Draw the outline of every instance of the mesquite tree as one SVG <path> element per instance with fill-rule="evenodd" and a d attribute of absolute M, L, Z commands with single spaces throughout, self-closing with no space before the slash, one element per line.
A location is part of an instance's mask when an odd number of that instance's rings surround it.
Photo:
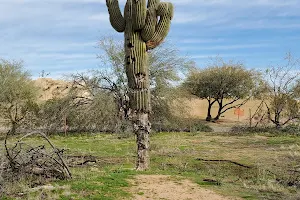
<path fill-rule="evenodd" d="M 278 129 L 287 124 L 297 119 L 300 119 L 300 106 L 299 102 L 300 94 L 300 74 L 299 70 L 300 64 L 300 59 L 294 58 L 290 52 L 288 52 L 284 60 L 286 61 L 282 64 L 274 65 L 267 69 L 265 75 L 266 85 L 262 92 L 261 97 L 267 109 L 267 114 L 268 118 Z"/>
<path fill-rule="evenodd" d="M 150 90 L 148 62 L 148 55 L 147 51 L 153 49 L 159 45 L 164 39 L 167 36 L 173 16 L 173 5 L 170 3 L 161 3 L 160 0 L 148 0 L 148 4 L 145 0 L 127 0 L 123 16 L 120 9 L 118 0 L 106 0 L 106 3 L 110 17 L 110 21 L 113 28 L 118 32 L 124 32 L 125 63 L 126 73 L 128 79 L 130 106 L 133 112 L 132 118 L 134 130 L 137 138 L 137 145 L 138 157 L 136 165 L 137 170 L 146 170 L 149 166 L 149 135 L 151 127 L 149 120 L 149 114 L 151 109 L 150 104 Z"/>
<path fill-rule="evenodd" d="M 219 59 L 218 62 L 204 69 L 199 69 L 193 70 L 187 78 L 183 85 L 190 93 L 202 99 L 206 99 L 208 102 L 208 107 L 206 121 L 212 121 L 211 111 L 213 104 L 216 103 L 218 104 L 217 116 L 213 120 L 219 120 L 220 116 L 226 112 L 231 109 L 238 108 L 245 104 L 256 92 L 256 83 L 260 78 L 258 73 L 252 70 L 246 70 L 241 63 L 229 62 L 225 62 L 221 59 L 219 64 Z"/>
<path fill-rule="evenodd" d="M 37 110 L 36 97 L 37 99 L 38 90 L 30 79 L 30 74 L 24 70 L 23 66 L 23 62 L 17 61 L 11 61 L 0 59 L 0 114 L 0 119 L 7 120 L 10 124 L 10 134 L 14 134 L 19 126 L 25 123 L 26 119 L 32 114 L 38 111 Z"/>

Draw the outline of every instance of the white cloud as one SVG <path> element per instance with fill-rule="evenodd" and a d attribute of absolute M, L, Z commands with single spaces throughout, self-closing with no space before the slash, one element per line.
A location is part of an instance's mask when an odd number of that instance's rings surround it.
<path fill-rule="evenodd" d="M 88 59 L 96 59 L 96 55 L 92 53 L 88 54 L 72 53 L 41 53 L 43 54 L 37 53 L 31 53 L 24 56 L 28 59 L 26 60 L 33 59 L 43 59 L 45 58 L 53 60 L 72 60 L 73 63 L 75 61 L 73 60 L 78 60 L 83 59 L 87 60 Z"/>
<path fill-rule="evenodd" d="M 179 41 L 180 43 L 187 44 L 196 44 L 203 43 L 201 44 L 206 43 L 213 43 L 220 42 L 224 41 L 224 38 L 218 38 L 214 39 L 208 38 L 204 39 L 203 37 L 202 39 L 196 38 L 190 38 L 186 39 L 183 39 Z"/>
<path fill-rule="evenodd" d="M 87 18 L 90 20 L 95 20 L 103 22 L 109 22 L 109 17 L 108 13 L 100 13 L 98 14 L 92 15 Z"/>
<path fill-rule="evenodd" d="M 233 58 L 243 56 L 247 56 L 247 54 L 198 54 L 196 55 L 191 55 L 190 57 L 194 59 L 211 59 L 216 58 L 216 56 L 220 57 L 221 58 Z"/>
<path fill-rule="evenodd" d="M 235 28 L 245 29 L 254 28 L 254 29 L 268 26 L 272 28 L 268 23 L 268 18 L 294 16 L 300 16 L 299 10 L 300 8 L 300 0 L 250 0 L 200 0 L 194 1 L 192 0 L 173 0 L 175 7 L 174 23 L 189 24 L 193 24 L 198 27 L 203 26 L 212 26 L 220 28 L 227 28 L 228 25 L 232 27 L 235 23 L 246 24 L 243 26 L 235 26 Z M 298 28 L 295 25 L 298 21 L 294 23 L 292 20 L 283 23 L 285 26 L 281 28 Z M 252 24 L 251 26 L 247 26 L 247 22 Z M 257 25 L 257 21 L 261 21 L 261 23 Z M 276 26 L 276 28 L 280 28 L 280 26 Z"/>
<path fill-rule="evenodd" d="M 245 49 L 249 49 L 258 48 L 274 46 L 275 45 L 269 44 L 258 43 L 256 44 L 239 44 L 221 45 L 212 45 L 202 46 L 204 45 L 198 46 L 190 46 L 192 45 L 186 46 L 181 46 L 181 50 L 228 50 Z"/>
<path fill-rule="evenodd" d="M 99 51 L 94 48 L 101 35 L 115 32 L 109 23 L 109 17 L 105 4 L 105 0 L 0 0 L 0 56 L 11 58 L 22 58 L 30 69 L 36 70 L 36 67 L 46 66 L 50 69 L 73 66 L 79 68 L 89 62 L 91 67 L 96 63 L 93 57 Z M 204 50 L 209 51 L 235 51 L 253 49 L 268 48 L 272 43 L 274 48 L 279 45 L 272 39 L 266 43 L 255 43 L 235 41 L 234 34 L 244 31 L 262 31 L 267 29 L 274 30 L 280 29 L 287 30 L 296 30 L 300 28 L 299 19 L 300 0 L 177 0 L 160 0 L 173 2 L 175 6 L 175 15 L 168 38 L 173 38 L 181 51 L 192 52 Z M 122 11 L 126 1 L 119 0 Z M 222 32 L 227 32 L 232 38 L 230 39 Z M 198 59 L 204 56 L 196 53 Z"/>
<path fill-rule="evenodd" d="M 207 6 L 236 6 L 240 7 L 253 6 L 269 6 L 280 7 L 285 6 L 298 5 L 299 1 L 297 0 L 250 0 L 252 1 L 246 0 L 196 0 L 198 1 L 192 0 L 172 0 L 170 1 L 176 5 L 185 5 L 200 6 L 198 5 Z"/>

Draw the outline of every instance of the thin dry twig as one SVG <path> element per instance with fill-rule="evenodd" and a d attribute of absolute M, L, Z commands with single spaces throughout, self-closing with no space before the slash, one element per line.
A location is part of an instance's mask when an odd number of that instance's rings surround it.
<path fill-rule="evenodd" d="M 199 161 L 214 162 L 226 162 L 230 163 L 246 168 L 250 169 L 254 167 L 250 166 L 249 166 L 233 161 L 229 160 L 215 159 L 207 159 L 197 158 L 195 159 Z"/>

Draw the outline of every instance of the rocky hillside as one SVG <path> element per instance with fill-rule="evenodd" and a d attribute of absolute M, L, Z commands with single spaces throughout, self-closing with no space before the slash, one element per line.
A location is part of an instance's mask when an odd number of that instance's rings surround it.
<path fill-rule="evenodd" d="M 65 96 L 68 92 L 72 84 L 62 80 L 56 80 L 49 78 L 40 78 L 35 80 L 34 80 L 36 87 L 37 85 L 40 89 L 39 98 L 40 101 L 45 101 L 50 99 L 57 98 Z"/>

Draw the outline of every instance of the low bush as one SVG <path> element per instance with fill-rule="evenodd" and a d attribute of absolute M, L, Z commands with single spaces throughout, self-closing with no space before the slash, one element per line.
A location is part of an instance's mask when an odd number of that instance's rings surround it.
<path fill-rule="evenodd" d="M 243 125 L 231 127 L 231 133 L 264 133 L 277 134 L 281 134 L 298 135 L 296 136 L 300 135 L 300 124 L 290 124 L 288 125 L 283 127 L 279 129 L 274 127 L 275 126 L 267 126 L 251 127 Z"/>
<path fill-rule="evenodd" d="M 178 119 L 176 120 L 169 121 L 158 123 L 153 123 L 152 126 L 152 130 L 156 132 L 212 132 L 213 130 L 211 127 L 203 123 L 202 121 L 194 119 Z"/>
<path fill-rule="evenodd" d="M 300 124 L 293 123 L 295 124 L 290 124 L 282 128 L 282 132 L 291 134 L 296 135 L 300 135 Z"/>

